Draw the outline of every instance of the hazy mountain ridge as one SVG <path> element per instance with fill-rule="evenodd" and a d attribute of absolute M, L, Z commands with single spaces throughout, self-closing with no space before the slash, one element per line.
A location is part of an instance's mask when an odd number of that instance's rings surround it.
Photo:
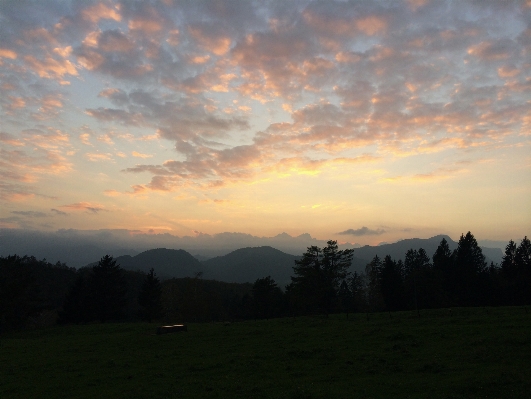
<path fill-rule="evenodd" d="M 293 271 L 285 266 L 295 258 L 303 254 L 308 246 L 315 245 L 321 247 L 326 246 L 326 241 L 317 239 L 308 234 L 302 234 L 296 237 L 284 233 L 271 237 L 256 237 L 248 234 L 234 233 L 223 233 L 215 235 L 200 235 L 196 237 L 178 237 L 167 234 L 150 235 L 133 233 L 127 230 L 102 230 L 94 231 L 62 230 L 50 233 L 11 229 L 0 229 L 0 256 L 17 254 L 22 255 L 28 254 L 40 259 L 44 258 L 53 263 L 59 261 L 74 267 L 79 267 L 96 262 L 106 254 L 112 255 L 123 263 L 123 267 L 147 271 L 153 262 L 146 258 L 142 263 L 136 258 L 138 254 L 151 251 L 149 247 L 177 251 L 182 250 L 192 257 L 191 253 L 196 254 L 195 261 L 189 258 L 183 264 L 183 271 L 176 272 L 169 263 L 161 261 L 159 275 L 175 276 L 203 271 L 207 277 L 211 271 L 213 276 L 222 272 L 219 270 L 208 270 L 208 266 L 223 263 L 221 259 L 202 265 L 200 261 L 207 262 L 214 257 L 221 258 L 241 249 L 252 248 L 269 247 L 286 255 L 286 259 L 281 261 L 273 257 L 271 266 L 259 267 L 256 273 L 248 270 L 240 264 L 233 268 L 253 276 L 257 274 L 261 277 L 269 276 L 268 269 L 278 274 L 278 281 L 287 281 L 286 276 Z M 443 237 L 447 240 L 452 251 L 457 247 L 457 243 L 444 234 L 426 239 L 406 239 L 390 244 L 361 247 L 357 244 L 340 245 L 340 249 L 355 248 L 352 270 L 362 271 L 367 263 L 376 255 L 382 258 L 389 253 L 396 260 L 403 259 L 408 249 L 424 248 L 429 256 L 433 254 Z M 499 264 L 503 256 L 500 248 L 482 248 L 487 258 Z M 259 256 L 252 262 L 256 265 L 263 265 L 263 260 Z M 223 279 L 231 277 L 224 274 Z"/>
<path fill-rule="evenodd" d="M 116 262 L 125 270 L 148 272 L 152 267 L 161 279 L 190 277 L 194 276 L 199 272 L 203 272 L 203 265 L 194 257 L 186 251 L 162 248 L 158 248 L 142 252 L 135 256 L 126 255 L 115 258 Z M 87 266 L 98 264 L 95 262 Z"/>
<path fill-rule="evenodd" d="M 279 285 L 284 286 L 291 281 L 290 277 L 293 273 L 293 269 L 294 261 L 301 258 L 300 256 L 291 255 L 269 246 L 264 246 L 260 247 L 254 247 L 241 248 L 226 255 L 213 258 L 201 263 L 206 266 L 205 277 L 223 281 L 240 283 L 257 281 L 256 279 L 269 276 L 273 277 Z"/>
<path fill-rule="evenodd" d="M 234 283 L 254 282 L 259 278 L 270 276 L 282 287 L 290 283 L 293 272 L 294 261 L 302 257 L 289 254 L 269 246 L 241 248 L 222 256 L 200 261 L 186 251 L 161 248 L 149 250 L 132 257 L 127 255 L 116 258 L 117 262 L 126 270 L 140 270 L 146 272 L 152 267 L 160 278 L 165 279 L 170 278 L 195 277 L 198 272 L 202 272 L 202 278 Z M 376 255 L 382 259 L 388 254 L 395 260 L 404 259 L 406 252 L 410 249 L 424 249 L 431 259 L 442 239 L 446 239 L 451 250 L 456 249 L 458 244 L 449 237 L 444 235 L 439 235 L 428 239 L 412 239 L 402 240 L 396 243 L 373 246 L 365 246 L 354 250 L 354 257 L 350 271 L 364 272 L 365 267 Z M 493 261 L 497 262 L 501 261 L 502 251 L 498 248 L 482 248 L 488 262 Z"/>

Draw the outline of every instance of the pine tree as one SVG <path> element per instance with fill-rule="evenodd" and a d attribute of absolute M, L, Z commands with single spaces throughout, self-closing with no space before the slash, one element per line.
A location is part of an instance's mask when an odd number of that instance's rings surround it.
<path fill-rule="evenodd" d="M 122 269 L 111 256 L 107 255 L 100 259 L 99 264 L 92 268 L 91 288 L 92 294 L 92 298 L 96 319 L 102 322 L 119 319 L 122 315 L 126 304 L 125 293 L 126 295 L 126 287 Z"/>
<path fill-rule="evenodd" d="M 381 275 L 382 263 L 379 257 L 376 254 L 370 263 L 366 265 L 365 272 L 367 280 L 367 311 L 379 311 L 384 309 L 385 305 L 382 294 L 381 287 Z"/>
<path fill-rule="evenodd" d="M 518 299 L 518 305 L 531 305 L 531 243 L 526 235 L 515 251 L 515 260 L 517 285 L 516 287 Z"/>
<path fill-rule="evenodd" d="M 66 297 L 64 302 L 62 311 L 59 314 L 59 324 L 70 323 L 84 323 L 94 320 L 94 310 L 90 287 L 90 282 L 86 277 L 84 271 L 78 272 L 78 276 Z"/>
<path fill-rule="evenodd" d="M 162 301 L 161 303 L 162 289 L 161 284 L 152 267 L 144 280 L 138 300 L 138 302 L 141 308 L 140 315 L 142 320 L 150 322 L 159 318 L 162 316 Z"/>
<path fill-rule="evenodd" d="M 482 281 L 482 276 L 486 271 L 487 265 L 482 251 L 473 235 L 469 232 L 465 235 L 461 235 L 457 248 L 454 252 L 455 266 L 457 294 L 459 305 L 470 306 L 478 305 L 481 301 Z"/>
<path fill-rule="evenodd" d="M 381 268 L 380 276 L 381 282 L 381 290 L 387 311 L 395 311 L 401 309 L 402 305 L 403 289 L 402 270 L 400 270 L 399 265 L 392 259 L 390 255 L 386 255 Z"/>
<path fill-rule="evenodd" d="M 268 319 L 276 316 L 280 316 L 282 297 L 282 292 L 275 281 L 269 276 L 257 279 L 254 283 L 252 289 L 252 301 L 253 313 L 255 318 L 264 318 Z"/>
<path fill-rule="evenodd" d="M 307 311 L 314 311 L 319 310 L 328 315 L 334 309 L 340 284 L 348 275 L 348 269 L 351 265 L 354 249 L 338 250 L 337 241 L 328 241 L 327 246 L 321 249 L 315 246 L 308 247 L 302 258 L 295 261 L 294 271 L 295 275 L 291 277 L 292 281 L 292 288 L 290 288 L 296 296 L 301 299 L 306 306 Z"/>

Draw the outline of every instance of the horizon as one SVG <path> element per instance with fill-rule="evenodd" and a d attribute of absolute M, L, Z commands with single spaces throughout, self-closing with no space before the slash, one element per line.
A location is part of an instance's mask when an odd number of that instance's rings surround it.
<path fill-rule="evenodd" d="M 40 260 L 44 258 L 53 263 L 60 262 L 75 267 L 80 267 L 96 261 L 106 254 L 116 258 L 124 255 L 135 256 L 143 252 L 155 249 L 184 250 L 196 258 L 208 259 L 219 256 L 224 256 L 234 251 L 246 248 L 269 247 L 291 255 L 301 255 L 309 246 L 325 247 L 327 241 L 316 238 L 307 233 L 295 237 L 283 232 L 271 237 L 260 237 L 243 233 L 227 232 L 214 235 L 186 236 L 180 237 L 169 234 L 153 234 L 133 233 L 123 230 L 61 230 L 50 232 L 4 229 L 0 228 L 0 256 L 6 256 L 15 254 L 33 256 Z M 488 259 L 500 264 L 502 256 L 509 241 L 495 241 L 476 239 Z M 451 245 L 456 245 L 460 239 L 443 234 L 439 234 L 423 238 L 409 238 L 390 243 L 378 243 L 369 247 L 378 248 L 411 240 L 429 241 L 438 237 L 437 246 L 440 242 L 440 237 L 446 237 Z M 338 243 L 341 249 L 354 249 L 355 257 L 358 250 L 362 250 L 367 246 L 357 243 Z M 408 249 L 430 249 L 434 244 L 415 242 Z M 394 248 L 393 255 L 401 257 L 407 252 L 397 254 Z M 515 243 L 519 245 L 521 239 L 515 239 Z"/>
<path fill-rule="evenodd" d="M 419 0 L 360 2 L 326 1 L 269 2 L 233 1 L 176 3 L 172 0 L 150 2 L 52 0 L 45 2 L 0 2 L 0 175 L 0 228 L 54 235 L 61 231 L 125 231 L 151 238 L 166 234 L 176 237 L 214 236 L 231 232 L 269 239 L 285 232 L 293 238 L 309 233 L 312 239 L 373 246 L 408 239 L 446 235 L 455 240 L 470 230 L 479 242 L 520 242 L 531 226 L 531 1 L 492 2 Z"/>

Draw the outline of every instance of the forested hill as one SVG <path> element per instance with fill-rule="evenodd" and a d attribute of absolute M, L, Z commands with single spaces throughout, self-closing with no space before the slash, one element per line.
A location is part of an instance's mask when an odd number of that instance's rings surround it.
<path fill-rule="evenodd" d="M 161 248 L 145 251 L 135 256 L 126 255 L 115 258 L 116 262 L 125 270 L 148 272 L 153 267 L 158 276 L 163 279 L 176 278 L 191 277 L 204 270 L 204 266 L 199 261 L 186 251 Z M 93 267 L 97 261 L 86 266 Z"/>
<path fill-rule="evenodd" d="M 430 257 L 434 254 L 436 250 L 443 238 L 446 240 L 451 251 L 457 248 L 458 243 L 454 241 L 447 235 L 438 235 L 427 239 L 421 239 L 417 238 L 401 240 L 395 243 L 376 246 L 366 246 L 355 249 L 354 254 L 357 259 L 354 260 L 353 265 L 356 270 L 360 270 L 360 266 L 364 267 L 376 255 L 382 260 L 387 254 L 396 260 L 405 260 L 405 255 L 410 248 L 416 250 L 423 248 Z M 482 247 L 482 251 L 486 258 L 488 263 L 493 262 L 499 264 L 501 263 L 503 252 L 498 248 L 488 248 Z M 359 259 L 363 261 L 359 265 Z"/>

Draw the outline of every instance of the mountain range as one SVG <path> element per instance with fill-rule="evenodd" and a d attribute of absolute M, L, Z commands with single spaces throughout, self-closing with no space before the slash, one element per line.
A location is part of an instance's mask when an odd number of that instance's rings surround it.
<path fill-rule="evenodd" d="M 15 255 L 29 255 L 55 263 L 59 261 L 73 267 L 81 267 L 95 261 L 107 254 L 116 257 L 125 255 L 134 256 L 153 248 L 182 249 L 202 261 L 225 255 L 242 248 L 271 247 L 290 255 L 300 256 L 310 246 L 326 247 L 326 240 L 319 240 L 306 233 L 295 236 L 284 233 L 271 237 L 260 237 L 242 233 L 228 232 L 211 235 L 199 233 L 194 236 L 175 236 L 167 233 L 161 234 L 149 234 L 131 230 L 120 229 L 85 230 L 65 229 L 54 231 L 41 231 L 18 229 L 0 228 L 0 256 Z M 437 236 L 426 240 L 412 239 L 384 245 L 363 247 L 358 243 L 340 242 L 340 249 L 354 248 L 356 258 L 354 264 L 359 266 L 376 254 L 381 257 L 388 252 L 395 258 L 403 257 L 409 246 L 417 247 L 416 241 L 426 249 L 427 253 L 431 256 L 442 236 Z M 501 261 L 501 253 L 499 249 L 504 249 L 507 243 L 484 240 L 478 243 L 483 247 L 490 247 L 494 250 L 484 249 L 485 254 L 495 262 Z M 446 236 L 452 248 L 457 245 Z"/>
<path fill-rule="evenodd" d="M 161 279 L 191 277 L 201 277 L 205 279 L 238 283 L 253 282 L 262 277 L 270 276 L 282 287 L 290 283 L 293 272 L 294 261 L 302 257 L 289 254 L 269 246 L 253 247 L 241 248 L 224 255 L 201 261 L 186 251 L 161 248 L 148 250 L 134 256 L 127 255 L 116 257 L 117 263 L 127 270 L 138 270 L 146 272 L 152 267 Z M 376 255 L 382 259 L 388 254 L 395 260 L 404 259 L 406 252 L 410 249 L 424 249 L 430 258 L 444 237 L 451 250 L 457 248 L 457 243 L 447 236 L 439 235 L 428 239 L 409 239 L 400 241 L 396 243 L 376 246 L 363 246 L 354 250 L 354 257 L 350 271 L 363 271 L 365 267 Z M 500 248 L 481 248 L 488 261 L 501 262 L 502 253 Z M 95 265 L 95 261 L 86 266 Z"/>

